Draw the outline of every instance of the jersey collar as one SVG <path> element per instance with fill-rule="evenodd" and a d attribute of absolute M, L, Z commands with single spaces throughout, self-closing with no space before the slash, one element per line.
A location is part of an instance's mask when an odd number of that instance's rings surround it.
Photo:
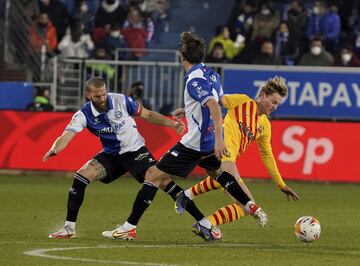
<path fill-rule="evenodd" d="M 98 117 L 101 113 L 98 112 L 91 101 L 90 100 L 90 105 L 92 113 L 94 117 Z M 107 101 L 108 107 L 108 111 L 113 109 L 112 97 L 108 94 Z"/>
<path fill-rule="evenodd" d="M 190 68 L 190 69 L 186 74 L 184 78 L 187 79 L 191 72 L 192 72 L 206 65 L 202 62 L 200 63 L 195 65 Z"/>

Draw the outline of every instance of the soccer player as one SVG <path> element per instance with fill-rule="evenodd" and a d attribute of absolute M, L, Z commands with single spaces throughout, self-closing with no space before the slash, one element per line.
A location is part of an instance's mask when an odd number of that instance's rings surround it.
<path fill-rule="evenodd" d="M 158 187 L 175 196 L 180 192 L 174 185 L 171 176 L 185 177 L 198 165 L 206 170 L 208 174 L 212 176 L 235 198 L 244 205 L 249 212 L 265 224 L 267 219 L 266 215 L 261 208 L 254 203 L 241 188 L 232 175 L 224 171 L 220 171 L 221 158 L 228 155 L 222 135 L 222 117 L 218 101 L 223 95 L 220 77 L 214 70 L 204 65 L 205 48 L 203 39 L 190 32 L 182 32 L 181 37 L 180 50 L 182 67 L 186 70 L 185 81 L 185 90 L 184 94 L 185 112 L 188 125 L 188 132 L 182 137 L 181 141 L 171 148 L 161 159 L 156 166 L 152 167 L 147 171 L 141 195 L 139 193 L 133 205 L 133 212 L 137 213 L 138 221 L 149 205 L 145 202 L 151 202 L 155 194 L 151 192 Z M 193 227 L 193 231 L 206 240 L 218 240 L 221 236 L 221 232 L 202 214 L 200 212 Z M 103 236 L 110 238 L 120 238 L 136 227 L 136 223 L 130 225 L 128 220 L 122 225 L 111 231 L 104 231 Z M 191 200 L 184 209 L 188 209 L 188 204 L 194 204 Z"/>
<path fill-rule="evenodd" d="M 289 199 L 290 195 L 295 201 L 299 199 L 298 195 L 288 186 L 284 182 L 278 170 L 272 151 L 271 142 L 271 124 L 267 117 L 272 112 L 277 108 L 287 94 L 287 88 L 283 79 L 279 77 L 270 78 L 262 87 L 258 99 L 254 100 L 244 94 L 240 94 L 224 95 L 221 100 L 222 104 L 228 111 L 223 123 L 224 133 L 224 140 L 230 155 L 222 158 L 222 168 L 236 177 L 237 181 L 246 192 L 250 198 L 254 201 L 253 197 L 240 176 L 236 164 L 236 159 L 243 154 L 251 143 L 257 141 L 262 160 L 268 172 L 276 184 Z M 179 214 L 183 213 L 187 203 L 200 194 L 220 188 L 220 184 L 209 176 L 207 178 L 183 192 L 179 193 L 176 204 L 180 207 L 176 210 Z M 241 203 L 238 202 L 218 209 L 213 215 L 207 217 L 213 225 L 218 225 L 240 219 L 246 215 L 245 208 Z M 174 112 L 175 119 L 181 119 L 183 111 L 179 109 Z"/>
<path fill-rule="evenodd" d="M 151 123 L 174 128 L 178 134 L 183 134 L 185 129 L 184 124 L 171 120 L 156 112 L 150 111 L 137 103 L 129 97 L 122 94 L 108 93 L 105 82 L 101 78 L 93 77 L 86 82 L 86 97 L 90 100 L 81 109 L 74 114 L 71 121 L 65 129 L 61 136 L 57 138 L 50 149 L 44 156 L 44 161 L 64 150 L 76 134 L 86 128 L 92 133 L 99 137 L 104 150 L 91 159 L 76 172 L 73 182 L 68 195 L 67 212 L 65 225 L 58 231 L 49 235 L 49 238 L 70 238 L 75 237 L 75 227 L 78 213 L 83 201 L 86 187 L 90 183 L 99 180 L 104 183 L 110 183 L 128 171 L 135 177 L 138 182 L 142 183 L 146 172 L 149 167 L 155 165 L 156 161 L 148 150 L 145 145 L 144 139 L 138 132 L 135 121 L 133 117 L 139 117 Z"/>

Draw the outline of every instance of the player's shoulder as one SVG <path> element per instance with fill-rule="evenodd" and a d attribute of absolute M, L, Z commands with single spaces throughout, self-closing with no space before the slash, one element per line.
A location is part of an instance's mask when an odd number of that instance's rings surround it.
<path fill-rule="evenodd" d="M 230 100 L 235 101 L 240 105 L 244 103 L 253 101 L 254 103 L 254 100 L 246 94 L 225 94 L 224 97 L 226 100 Z"/>

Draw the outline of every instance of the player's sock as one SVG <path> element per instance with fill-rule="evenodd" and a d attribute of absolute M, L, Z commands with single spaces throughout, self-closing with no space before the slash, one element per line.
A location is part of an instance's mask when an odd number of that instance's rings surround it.
<path fill-rule="evenodd" d="M 205 217 L 197 207 L 193 201 L 189 201 L 186 207 L 186 211 L 197 221 L 199 221 L 203 219 Z M 180 186 L 179 186 L 173 181 L 172 181 L 165 187 L 164 192 L 171 196 L 174 201 L 176 201 L 177 195 L 177 194 L 183 190 Z"/>
<path fill-rule="evenodd" d="M 192 199 L 201 194 L 214 190 L 221 188 L 221 185 L 215 180 L 209 176 L 207 177 L 198 183 L 194 185 L 188 189 L 184 192 L 187 197 L 191 199 Z"/>
<path fill-rule="evenodd" d="M 216 177 L 216 181 L 227 191 L 237 200 L 242 204 L 245 206 L 251 200 L 241 187 L 237 182 L 234 176 L 233 176 L 229 173 L 225 171 L 223 171 Z"/>
<path fill-rule="evenodd" d="M 76 173 L 74 177 L 73 183 L 71 188 L 70 188 L 68 196 L 67 213 L 66 221 L 72 222 L 76 222 L 79 210 L 82 204 L 86 187 L 90 182 L 87 178 L 78 173 Z"/>
<path fill-rule="evenodd" d="M 149 182 L 145 181 L 144 180 L 143 186 L 139 191 L 135 200 L 133 204 L 132 212 L 131 213 L 127 220 L 127 222 L 131 224 L 132 225 L 136 226 L 143 214 L 146 210 L 151 204 L 156 194 L 157 190 L 158 190 L 156 186 Z"/>
<path fill-rule="evenodd" d="M 75 231 L 76 222 L 74 222 L 66 221 L 64 227 L 68 227 Z"/>
<path fill-rule="evenodd" d="M 134 225 L 130 223 L 127 221 L 122 225 L 122 226 L 124 230 L 129 231 L 134 229 L 135 227 L 136 229 L 136 225 Z"/>
<path fill-rule="evenodd" d="M 232 222 L 241 218 L 245 216 L 246 214 L 242 208 L 237 204 L 232 204 L 223 207 L 219 209 L 210 216 L 208 218 L 212 224 L 216 226 L 219 225 L 226 223 Z"/>

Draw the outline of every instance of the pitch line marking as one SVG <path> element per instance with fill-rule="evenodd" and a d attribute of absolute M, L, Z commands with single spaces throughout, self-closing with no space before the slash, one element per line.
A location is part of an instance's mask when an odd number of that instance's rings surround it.
<path fill-rule="evenodd" d="M 104 246 L 99 246 L 95 247 L 82 247 L 60 248 L 38 249 L 24 252 L 25 255 L 41 257 L 54 259 L 67 260 L 86 262 L 104 263 L 109 264 L 135 265 L 159 266 L 176 266 L 178 265 L 170 264 L 150 263 L 142 262 L 120 261 L 108 260 L 104 260 L 90 259 L 84 258 L 70 257 L 53 255 L 45 254 L 46 252 L 53 251 L 60 251 L 69 250 L 84 249 L 103 248 L 107 248 Z M 126 246 L 117 246 L 117 248 L 126 248 Z"/>
<path fill-rule="evenodd" d="M 305 245 L 298 244 L 280 245 L 276 248 L 272 247 L 274 245 L 268 244 L 225 244 L 227 243 L 219 244 L 218 245 L 210 244 L 181 244 L 159 245 L 157 244 L 153 245 L 149 244 L 139 245 L 100 245 L 93 247 L 80 246 L 76 247 L 59 248 L 37 249 L 24 252 L 25 255 L 41 257 L 53 259 L 67 260 L 87 262 L 104 263 L 131 265 L 163 266 L 176 266 L 178 265 L 168 264 L 139 262 L 123 261 L 105 260 L 89 259 L 85 258 L 71 257 L 52 255 L 46 254 L 47 252 L 56 251 L 60 251 L 82 249 L 107 248 L 176 248 L 193 248 L 216 247 L 248 247 L 261 248 L 265 251 L 278 251 L 282 247 L 305 247 Z M 317 250 L 313 252 L 327 253 L 334 254 L 334 253 L 346 255 L 360 255 L 360 251 L 335 251 Z M 282 251 L 289 252 L 293 252 L 293 250 L 282 249 Z"/>

